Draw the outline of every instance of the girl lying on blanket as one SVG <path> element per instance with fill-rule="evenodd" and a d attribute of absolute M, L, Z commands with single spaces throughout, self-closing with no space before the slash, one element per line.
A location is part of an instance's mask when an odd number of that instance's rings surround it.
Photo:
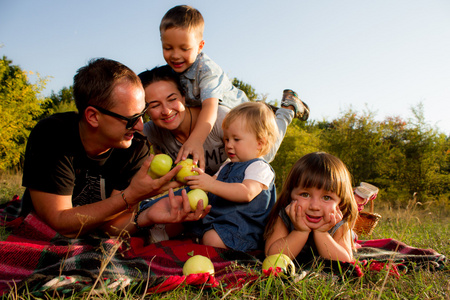
<path fill-rule="evenodd" d="M 306 155 L 299 159 L 292 168 L 284 184 L 281 192 L 269 218 L 265 233 L 265 255 L 283 253 L 294 259 L 300 264 L 309 263 L 317 256 L 332 260 L 350 262 L 354 261 L 353 254 L 354 247 L 352 233 L 352 229 L 358 213 L 356 201 L 354 197 L 350 174 L 343 162 L 334 156 L 321 152 L 314 152 Z"/>

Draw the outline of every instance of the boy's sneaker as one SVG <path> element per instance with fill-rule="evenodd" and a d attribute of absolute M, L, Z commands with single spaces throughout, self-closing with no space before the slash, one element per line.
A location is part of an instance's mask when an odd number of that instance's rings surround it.
<path fill-rule="evenodd" d="M 294 116 L 302 121 L 306 121 L 308 119 L 310 111 L 308 106 L 302 101 L 300 99 L 297 94 L 297 93 L 292 90 L 288 89 L 287 89 L 283 91 L 283 96 L 281 102 L 281 106 L 283 107 L 287 107 L 292 105 L 294 108 Z"/>

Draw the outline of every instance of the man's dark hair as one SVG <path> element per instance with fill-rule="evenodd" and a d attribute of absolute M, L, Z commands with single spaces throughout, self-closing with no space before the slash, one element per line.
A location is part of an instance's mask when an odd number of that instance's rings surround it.
<path fill-rule="evenodd" d="M 81 115 L 89 105 L 96 105 L 108 109 L 114 105 L 109 99 L 110 96 L 117 83 L 127 81 L 133 84 L 141 86 L 141 82 L 135 73 L 131 69 L 119 62 L 104 58 L 91 59 L 87 65 L 79 69 L 74 77 L 73 93 L 77 109 Z"/>

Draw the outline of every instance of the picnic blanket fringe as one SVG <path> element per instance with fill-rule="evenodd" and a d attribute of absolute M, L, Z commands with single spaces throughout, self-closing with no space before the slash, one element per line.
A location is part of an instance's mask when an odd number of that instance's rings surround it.
<path fill-rule="evenodd" d="M 237 289 L 264 276 L 280 276 L 282 269 L 270 270 L 262 270 L 263 252 L 246 253 L 196 244 L 189 240 L 172 240 L 148 245 L 145 237 L 133 237 L 125 239 L 114 239 L 103 236 L 90 235 L 81 239 L 69 239 L 57 233 L 32 213 L 25 218 L 18 218 L 16 214 L 19 201 L 16 199 L 0 207 L 1 225 L 10 227 L 13 233 L 4 241 L 0 242 L 0 296 L 14 289 L 18 292 L 27 291 L 37 297 L 47 294 L 68 295 L 73 293 L 86 291 L 97 294 L 112 292 L 119 293 L 133 288 L 140 293 L 160 293 L 188 285 L 198 286 L 202 288 L 214 288 L 220 286 L 224 289 Z M 418 249 L 392 239 L 357 241 L 360 247 L 355 255 L 357 263 L 349 263 L 320 259 L 309 269 L 301 269 L 295 280 L 304 279 L 310 271 L 319 265 L 324 272 L 338 275 L 362 277 L 365 273 L 388 271 L 392 276 L 399 277 L 407 272 L 409 268 L 427 267 L 433 270 L 443 269 L 447 258 L 431 249 Z M 210 258 L 215 268 L 215 274 L 192 274 L 185 277 L 181 271 L 185 261 L 193 255 L 203 255 Z"/>

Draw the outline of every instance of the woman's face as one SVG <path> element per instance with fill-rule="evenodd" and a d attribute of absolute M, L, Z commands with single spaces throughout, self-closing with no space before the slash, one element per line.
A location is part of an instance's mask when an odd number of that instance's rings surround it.
<path fill-rule="evenodd" d="M 171 130 L 178 129 L 185 116 L 185 98 L 182 96 L 175 83 L 171 81 L 159 81 L 150 84 L 145 89 L 145 96 L 146 102 L 150 104 L 147 112 L 154 124 L 159 127 Z"/>

